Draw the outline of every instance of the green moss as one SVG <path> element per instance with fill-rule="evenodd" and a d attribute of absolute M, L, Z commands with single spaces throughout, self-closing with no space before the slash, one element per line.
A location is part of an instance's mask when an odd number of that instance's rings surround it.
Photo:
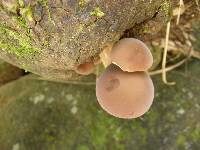
<path fill-rule="evenodd" d="M 198 128 L 194 129 L 191 133 L 191 137 L 193 140 L 194 141 L 199 141 L 200 139 L 200 129 Z"/>
<path fill-rule="evenodd" d="M 22 17 L 18 16 L 12 16 L 11 20 L 12 18 L 12 22 L 13 20 L 19 27 L 18 28 L 22 27 L 23 28 L 27 28 L 27 26 L 26 22 Z"/>
<path fill-rule="evenodd" d="M 29 33 L 18 33 L 18 32 L 14 30 L 9 28 L 2 24 L 0 24 L 0 37 L 1 35 L 0 44 L 0 49 L 1 49 L 5 51 L 9 51 L 7 52 L 12 53 L 20 57 L 27 55 L 33 55 L 35 53 L 39 52 L 39 49 L 32 46 L 32 42 L 31 37 L 27 34 Z M 23 22 L 22 23 L 23 25 Z"/>
<path fill-rule="evenodd" d="M 29 21 L 31 22 L 34 21 L 33 14 L 32 13 L 32 9 L 30 5 L 29 6 L 22 8 L 20 8 L 20 14 Z"/>
<path fill-rule="evenodd" d="M 25 0 L 18 0 L 19 5 L 20 7 L 24 7 L 25 6 L 24 1 Z"/>
<path fill-rule="evenodd" d="M 10 53 L 12 53 L 18 56 L 19 57 L 30 55 L 32 55 L 39 51 L 39 49 L 32 46 L 32 34 L 31 30 L 28 25 L 28 22 L 34 21 L 32 13 L 32 9 L 30 5 L 29 5 L 25 7 L 24 1 L 22 0 L 18 0 L 15 5 L 20 11 L 20 16 L 16 15 L 13 15 L 11 18 L 14 24 L 15 24 L 15 28 L 13 29 L 12 29 L 4 23 L 2 22 L 0 25 L 0 37 L 1 35 L 0 44 L 0 49 L 1 49 Z"/>
<path fill-rule="evenodd" d="M 89 150 L 89 148 L 87 146 L 81 145 L 79 146 L 78 146 L 77 150 Z"/>
<path fill-rule="evenodd" d="M 147 26 L 145 26 L 143 32 L 146 33 L 151 33 L 151 29 Z"/>
<path fill-rule="evenodd" d="M 186 137 L 182 135 L 179 135 L 176 142 L 178 143 L 176 144 L 180 147 L 184 147 L 184 146 L 186 142 Z"/>
<path fill-rule="evenodd" d="M 100 18 L 106 15 L 105 14 L 99 7 L 97 7 L 91 12 L 90 13 L 91 16 L 95 16 Z"/>

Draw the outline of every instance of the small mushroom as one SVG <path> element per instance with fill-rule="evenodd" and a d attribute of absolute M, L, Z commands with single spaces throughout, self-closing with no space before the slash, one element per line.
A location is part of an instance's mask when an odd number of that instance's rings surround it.
<path fill-rule="evenodd" d="M 75 71 L 76 71 L 76 73 L 83 75 L 88 75 L 93 72 L 94 68 L 95 67 L 94 62 L 90 61 L 92 62 L 86 62 L 82 64 L 79 65 Z"/>
<path fill-rule="evenodd" d="M 132 72 L 137 71 L 146 71 L 152 66 L 153 62 L 153 58 L 151 53 L 147 46 L 141 41 L 133 38 L 124 38 L 114 45 L 110 56 L 113 63 L 117 65 L 124 71 Z"/>
<path fill-rule="evenodd" d="M 136 118 L 141 116 L 146 112 L 148 111 L 153 101 L 154 95 L 154 87 L 151 79 L 147 73 L 145 72 L 130 72 L 132 73 L 122 71 L 119 67 L 113 64 L 111 64 L 100 77 L 97 81 L 96 86 L 96 93 L 97 99 L 99 103 L 104 110 L 110 114 L 119 118 L 128 118 L 126 119 Z"/>

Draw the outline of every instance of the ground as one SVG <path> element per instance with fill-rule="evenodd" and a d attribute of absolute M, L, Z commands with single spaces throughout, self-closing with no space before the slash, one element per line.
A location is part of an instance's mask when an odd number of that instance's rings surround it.
<path fill-rule="evenodd" d="M 53 150 L 57 149 L 62 150 L 68 149 L 81 150 L 116 150 L 142 150 L 155 150 L 155 148 L 158 150 L 183 150 L 192 149 L 196 150 L 200 147 L 199 143 L 200 137 L 200 124 L 199 120 L 200 110 L 200 104 L 199 100 L 200 94 L 199 78 L 200 72 L 196 70 L 200 64 L 198 60 L 191 60 L 187 67 L 187 71 L 185 71 L 185 66 L 168 74 L 169 81 L 176 81 L 176 86 L 168 86 L 162 83 L 160 76 L 153 77 L 155 87 L 156 95 L 153 105 L 149 112 L 140 118 L 128 121 L 115 118 L 109 115 L 100 108 L 96 99 L 95 92 L 95 77 L 91 76 L 80 81 L 62 84 L 54 82 L 43 81 L 39 78 L 31 75 L 10 83 L 0 88 L 0 145 L 1 149 L 8 150 L 20 147 L 16 150 Z"/>

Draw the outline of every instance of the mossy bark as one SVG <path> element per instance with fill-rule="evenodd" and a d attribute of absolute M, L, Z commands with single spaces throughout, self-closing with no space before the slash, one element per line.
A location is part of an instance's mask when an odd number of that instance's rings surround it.
<path fill-rule="evenodd" d="M 131 28 L 135 25 L 140 23 L 155 16 L 155 15 L 164 4 L 164 10 L 167 15 L 169 12 L 169 2 L 165 0 L 136 1 L 130 0 L 101 0 L 97 1 L 93 0 L 88 1 L 84 0 L 69 0 L 65 1 L 55 0 L 38 0 L 34 1 L 28 0 L 1 0 L 0 3 L 0 58 L 13 64 L 37 74 L 49 77 L 63 79 L 67 79 L 74 75 L 74 71 L 78 65 L 97 56 L 105 45 L 110 42 L 115 42 L 123 35 L 126 30 Z M 162 17 L 165 19 L 166 15 Z"/>

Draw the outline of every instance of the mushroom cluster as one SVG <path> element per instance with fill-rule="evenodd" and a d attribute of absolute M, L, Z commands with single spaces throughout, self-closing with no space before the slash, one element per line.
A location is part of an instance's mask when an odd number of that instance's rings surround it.
<path fill-rule="evenodd" d="M 154 95 L 154 88 L 153 83 L 150 77 L 146 71 L 152 66 L 153 62 L 153 58 L 151 53 L 147 46 L 141 41 L 133 38 L 124 38 L 114 45 L 110 54 L 110 58 L 112 63 L 108 66 L 103 74 L 97 79 L 96 88 L 96 93 L 97 99 L 100 105 L 105 111 L 114 116 L 120 118 L 128 119 L 135 118 L 142 116 L 144 113 L 148 111 L 153 101 Z"/>

